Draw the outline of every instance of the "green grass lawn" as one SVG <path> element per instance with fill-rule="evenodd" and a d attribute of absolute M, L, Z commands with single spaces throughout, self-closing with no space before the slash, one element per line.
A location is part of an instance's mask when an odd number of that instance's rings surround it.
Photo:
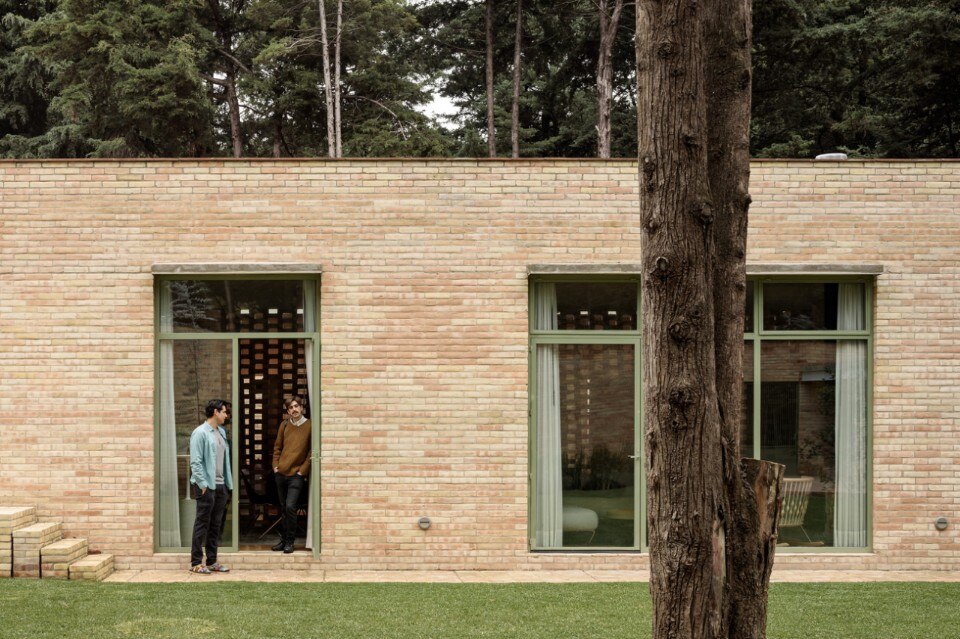
<path fill-rule="evenodd" d="M 313 637 L 353 639 L 375 638 L 476 638 L 485 637 L 635 639 L 650 636 L 650 603 L 646 584 L 512 584 L 506 585 L 428 584 L 262 584 L 221 582 L 212 577 L 209 584 L 117 584 L 16 580 L 0 580 L 0 635 L 1 639 L 42 638 L 88 639 L 146 637 L 162 639 L 219 638 L 309 639 Z M 768 635 L 769 639 L 922 639 L 960 636 L 960 584 L 886 584 L 776 584 L 772 586 Z"/>

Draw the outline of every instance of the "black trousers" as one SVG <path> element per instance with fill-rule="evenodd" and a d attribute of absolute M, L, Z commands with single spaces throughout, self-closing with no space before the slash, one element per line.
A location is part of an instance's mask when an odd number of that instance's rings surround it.
<path fill-rule="evenodd" d="M 212 565 L 217 563 L 217 553 L 225 518 L 226 509 L 231 493 L 221 484 L 214 489 L 208 489 L 204 494 L 194 485 L 194 496 L 197 503 L 197 510 L 192 539 L 191 552 L 191 565 L 198 565 L 203 563 L 203 553 L 205 545 L 206 557 L 206 565 Z"/>
<path fill-rule="evenodd" d="M 294 544 L 297 530 L 297 517 L 300 495 L 305 485 L 305 478 L 299 475 L 285 476 L 276 472 L 275 477 L 279 496 L 283 511 L 283 522 L 281 526 L 281 538 L 285 543 Z"/>

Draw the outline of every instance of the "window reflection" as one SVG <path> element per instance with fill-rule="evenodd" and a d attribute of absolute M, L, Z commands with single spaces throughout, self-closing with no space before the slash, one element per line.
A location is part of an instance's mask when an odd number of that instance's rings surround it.
<path fill-rule="evenodd" d="M 309 324 L 313 315 L 312 309 L 306 307 L 307 298 L 314 299 L 313 292 L 314 282 L 294 280 L 169 280 L 162 283 L 165 303 L 162 310 L 161 326 L 172 326 L 174 332 L 299 332 L 313 330 Z"/>
<path fill-rule="evenodd" d="M 557 326 L 558 330 L 636 330 L 637 294 L 637 284 L 628 282 L 596 283 L 582 283 L 556 282 Z"/>

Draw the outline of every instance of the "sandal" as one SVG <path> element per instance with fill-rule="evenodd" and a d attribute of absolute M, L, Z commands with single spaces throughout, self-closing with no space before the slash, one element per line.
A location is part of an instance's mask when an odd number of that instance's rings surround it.
<path fill-rule="evenodd" d="M 205 566 L 201 565 L 195 565 L 190 567 L 189 572 L 197 574 L 208 575 L 213 574 L 211 570 Z"/>
<path fill-rule="evenodd" d="M 219 563 L 215 563 L 215 564 L 207 566 L 208 571 L 212 572 L 216 572 L 225 573 L 230 572 L 230 568 Z"/>

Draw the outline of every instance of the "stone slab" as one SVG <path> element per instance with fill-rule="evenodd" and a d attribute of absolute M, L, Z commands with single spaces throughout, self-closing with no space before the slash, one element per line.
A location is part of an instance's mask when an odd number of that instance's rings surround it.
<path fill-rule="evenodd" d="M 84 580 L 101 581 L 111 574 L 114 569 L 114 556 L 111 554 L 103 554 L 99 555 L 89 555 L 69 565 L 69 579 L 74 580 Z"/>
<path fill-rule="evenodd" d="M 41 557 L 44 562 L 54 563 L 57 562 L 71 562 L 80 558 L 87 554 L 88 543 L 86 539 L 80 538 L 69 538 L 56 541 L 41 548 Z"/>
<path fill-rule="evenodd" d="M 88 544 L 86 539 L 76 538 L 70 538 L 57 541 L 42 547 L 40 553 L 41 558 L 40 569 L 40 575 L 42 579 L 69 579 L 69 566 L 76 561 L 81 559 L 87 555 Z"/>
<path fill-rule="evenodd" d="M 36 512 L 36 508 L 31 506 L 29 507 L 18 507 L 0 506 L 0 521 L 3 521 L 11 519 L 16 519 L 25 516 L 35 516 Z"/>
<path fill-rule="evenodd" d="M 12 573 L 14 577 L 25 578 L 40 578 L 41 574 L 40 558 L 41 548 L 49 543 L 59 540 L 61 535 L 61 524 L 57 522 L 37 523 L 15 530 L 13 534 L 13 546 Z"/>
<path fill-rule="evenodd" d="M 60 522 L 45 522 L 41 523 L 37 523 L 14 530 L 13 535 L 14 544 L 19 545 L 23 543 L 35 542 L 42 543 L 49 543 L 54 537 L 59 538 L 62 528 Z"/>
<path fill-rule="evenodd" d="M 0 539 L 8 538 L 14 530 L 36 523 L 36 509 L 33 507 L 6 507 L 0 506 Z"/>

